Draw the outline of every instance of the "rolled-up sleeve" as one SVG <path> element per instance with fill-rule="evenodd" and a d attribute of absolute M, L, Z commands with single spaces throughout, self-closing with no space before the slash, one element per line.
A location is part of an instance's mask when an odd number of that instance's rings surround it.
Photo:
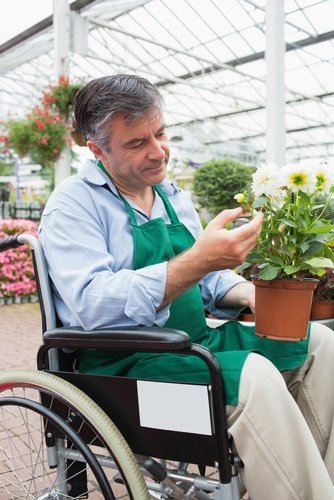
<path fill-rule="evenodd" d="M 157 310 L 164 298 L 165 288 L 167 277 L 167 262 L 145 267 L 134 272 L 132 278 L 129 288 L 129 298 L 126 303 L 124 310 L 127 317 L 132 319 L 137 324 L 148 326 L 155 324 L 159 326 L 163 326 L 169 317 L 169 307 L 168 305 L 158 311 Z"/>
<path fill-rule="evenodd" d="M 244 307 L 232 308 L 219 308 L 215 305 L 222 299 L 223 299 L 227 292 L 237 284 L 246 280 L 231 270 L 221 270 L 223 271 L 209 273 L 201 280 L 200 284 L 204 306 L 205 310 L 209 312 L 218 318 L 230 318 L 238 316 L 240 312 L 244 309 Z"/>

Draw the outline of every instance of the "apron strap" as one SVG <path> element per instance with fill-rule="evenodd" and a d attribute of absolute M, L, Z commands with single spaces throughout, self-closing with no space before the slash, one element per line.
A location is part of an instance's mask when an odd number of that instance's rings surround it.
<path fill-rule="evenodd" d="M 171 224 L 176 225 L 174 224 L 179 224 L 180 222 L 176 213 L 172 205 L 163 191 L 160 185 L 154 185 L 153 187 L 158 194 L 162 200 L 165 206 L 166 211 L 170 220 Z"/>
<path fill-rule="evenodd" d="M 174 209 L 162 189 L 160 185 L 154 185 L 153 187 L 162 200 L 164 204 L 167 214 L 172 225 L 179 224 L 180 222 L 178 218 Z M 121 194 L 115 185 L 112 178 L 109 173 L 100 160 L 97 163 L 98 167 L 108 176 L 113 183 L 117 191 L 118 195 L 123 202 L 126 208 L 130 218 L 131 224 L 133 226 L 139 227 L 134 211 L 132 207 L 125 197 Z"/>
<path fill-rule="evenodd" d="M 109 178 L 112 182 L 116 189 L 118 195 L 124 204 L 129 216 L 132 227 L 133 226 L 139 227 L 136 219 L 135 214 L 131 206 L 128 201 L 124 198 L 117 188 L 110 174 L 104 166 L 102 162 L 98 159 L 97 165 Z M 110 190 L 109 185 L 108 188 Z"/>

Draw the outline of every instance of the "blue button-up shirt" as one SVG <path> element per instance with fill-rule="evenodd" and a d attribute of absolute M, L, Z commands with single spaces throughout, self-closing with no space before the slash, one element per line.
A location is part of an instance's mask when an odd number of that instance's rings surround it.
<path fill-rule="evenodd" d="M 39 230 L 39 238 L 44 249 L 50 276 L 54 286 L 55 305 L 59 318 L 65 326 L 81 326 L 86 330 L 99 328 L 140 325 L 150 326 L 155 324 L 163 327 L 169 316 L 169 305 L 158 311 L 156 310 L 163 300 L 167 275 L 167 262 L 151 265 L 137 270 L 133 270 L 133 237 L 128 214 L 110 179 L 97 165 L 95 160 L 88 160 L 78 174 L 68 178 L 51 194 L 43 213 Z M 245 280 L 231 270 L 210 273 L 200 281 L 204 308 L 220 318 L 236 316 L 241 309 L 220 310 L 216 308 L 216 303 L 236 284 Z M 161 186 L 172 204 L 180 220 L 196 238 L 202 230 L 201 223 L 188 194 L 165 180 Z M 168 217 L 162 200 L 156 194 L 150 217 L 133 203 L 129 201 L 135 212 L 139 225 L 153 218 L 161 217 L 168 223 Z"/>

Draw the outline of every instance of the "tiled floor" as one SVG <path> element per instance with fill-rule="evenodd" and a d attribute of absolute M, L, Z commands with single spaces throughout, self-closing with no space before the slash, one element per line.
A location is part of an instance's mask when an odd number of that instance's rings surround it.
<path fill-rule="evenodd" d="M 1 344 L 0 355 L 0 370 L 17 369 L 36 369 L 36 357 L 37 351 L 41 343 L 41 322 L 39 309 L 39 305 L 35 303 L 30 303 L 26 304 L 17 304 L 0 306 L 0 340 Z"/>

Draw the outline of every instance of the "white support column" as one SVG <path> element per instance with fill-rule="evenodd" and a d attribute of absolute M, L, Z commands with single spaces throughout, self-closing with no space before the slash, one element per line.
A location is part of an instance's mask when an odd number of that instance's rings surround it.
<path fill-rule="evenodd" d="M 266 80 L 266 118 L 267 134 L 266 138 L 267 146 L 267 162 L 272 162 L 279 166 L 285 165 L 285 142 L 286 138 L 285 113 L 285 83 L 284 79 L 285 73 L 284 61 L 285 51 L 284 28 L 284 0 L 266 0 L 266 49 L 265 56 L 267 73 Z"/>
<path fill-rule="evenodd" d="M 53 0 L 53 21 L 54 37 L 55 59 L 55 70 L 57 78 L 60 76 L 67 76 L 69 73 L 69 58 L 71 34 L 71 21 L 69 4 L 69 0 Z"/>
<path fill-rule="evenodd" d="M 55 165 L 55 187 L 57 186 L 65 179 L 70 175 L 71 171 L 71 151 L 70 146 L 67 145 L 62 151 L 60 156 Z"/>
<path fill-rule="evenodd" d="M 53 0 L 53 22 L 54 36 L 55 58 L 55 71 L 57 79 L 61 76 L 68 76 L 69 72 L 69 61 L 71 32 L 71 18 L 69 4 L 69 0 Z M 55 187 L 57 185 L 70 175 L 71 159 L 70 146 L 66 146 L 55 166 Z"/>

